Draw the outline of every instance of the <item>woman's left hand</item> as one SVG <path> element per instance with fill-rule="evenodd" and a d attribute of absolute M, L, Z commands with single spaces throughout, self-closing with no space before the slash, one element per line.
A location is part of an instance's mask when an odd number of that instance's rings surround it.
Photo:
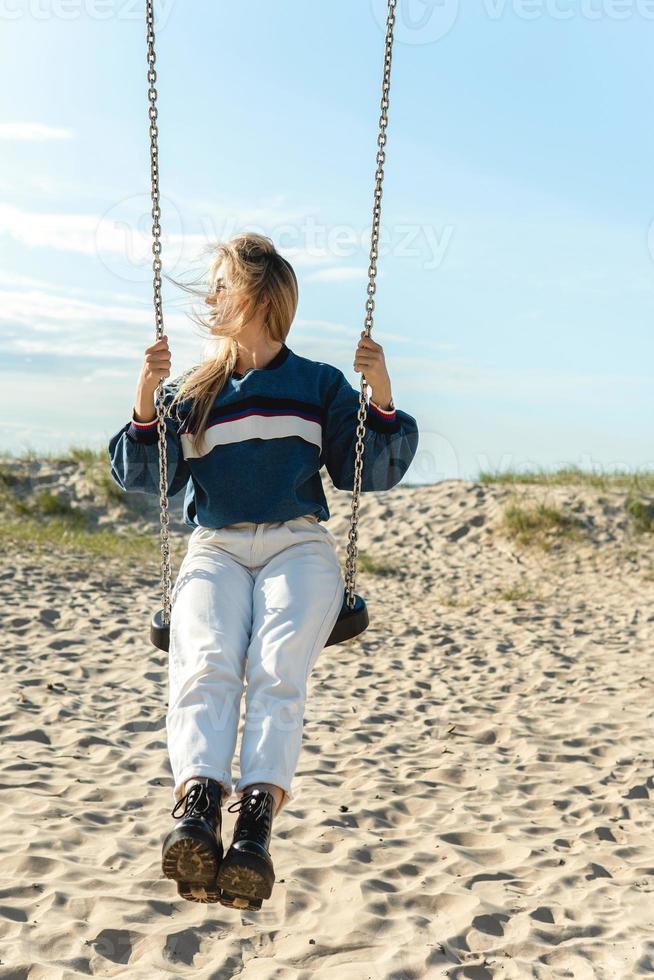
<path fill-rule="evenodd" d="M 391 389 L 391 381 L 386 367 L 383 347 L 366 335 L 364 329 L 355 354 L 354 367 L 355 371 L 362 372 L 366 381 L 372 388 L 374 395 L 383 400 L 389 400 Z"/>

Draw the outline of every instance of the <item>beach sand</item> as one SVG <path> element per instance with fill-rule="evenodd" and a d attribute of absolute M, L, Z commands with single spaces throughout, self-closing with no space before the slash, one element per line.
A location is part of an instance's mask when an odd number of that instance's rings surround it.
<path fill-rule="evenodd" d="M 149 617 L 160 605 L 159 564 L 14 547 L 5 552 L 0 573 L 3 631 L 0 739 L 0 978 L 50 980 L 88 976 L 243 978 L 247 980 L 412 980 L 416 978 L 632 978 L 654 974 L 653 670 L 654 586 L 651 535 L 631 533 L 622 491 L 575 486 L 516 488 L 525 504 L 546 498 L 579 519 L 583 536 L 555 544 L 550 552 L 516 543 L 501 529 L 502 515 L 516 489 L 452 480 L 432 486 L 397 488 L 361 496 L 359 550 L 387 567 L 374 574 L 358 570 L 357 587 L 369 605 L 371 627 L 352 643 L 324 648 L 310 676 L 302 751 L 294 785 L 296 798 L 273 824 L 274 890 L 259 913 L 185 902 L 160 871 L 161 842 L 172 825 L 171 780 L 166 743 L 167 657 L 148 642 Z M 344 559 L 351 498 L 325 481 L 333 531 Z M 135 526 L 119 505 L 97 510 L 98 524 L 128 535 Z M 68 492 L 79 492 L 74 471 L 57 469 L 55 483 Z M 53 463 L 33 464 L 31 481 L 53 483 Z M 148 498 L 144 524 L 158 538 L 157 499 Z M 179 523 L 179 496 L 170 534 L 182 548 L 190 531 Z M 223 840 L 227 849 L 237 815 L 223 810 Z M 232 776 L 237 777 L 244 704 Z"/>

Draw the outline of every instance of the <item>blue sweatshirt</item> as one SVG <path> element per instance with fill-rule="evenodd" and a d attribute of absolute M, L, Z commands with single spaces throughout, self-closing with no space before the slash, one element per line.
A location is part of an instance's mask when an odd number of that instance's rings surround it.
<path fill-rule="evenodd" d="M 324 464 L 336 488 L 353 491 L 357 419 L 360 394 L 337 367 L 296 355 L 285 343 L 277 354 L 264 368 L 232 373 L 213 404 L 205 432 L 206 448 L 197 450 L 187 423 L 192 403 L 184 398 L 173 410 L 180 418 L 166 418 L 168 493 L 171 497 L 185 488 L 184 524 L 214 528 L 241 522 L 265 523 L 290 520 L 313 512 L 321 522 L 330 517 L 319 471 Z M 399 483 L 413 459 L 419 442 L 416 419 L 401 410 L 384 411 L 369 401 L 366 410 L 361 492 L 387 490 Z M 157 419 L 148 424 L 135 421 L 133 416 L 108 442 L 112 479 L 124 490 L 159 495 L 159 453 Z M 164 405 L 169 406 L 179 382 L 164 384 Z"/>

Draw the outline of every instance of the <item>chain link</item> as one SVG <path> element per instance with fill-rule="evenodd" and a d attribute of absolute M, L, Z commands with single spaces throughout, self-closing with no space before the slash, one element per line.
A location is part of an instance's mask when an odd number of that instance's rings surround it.
<path fill-rule="evenodd" d="M 158 150 L 158 119 L 155 61 L 154 0 L 146 0 L 147 43 L 149 120 L 152 215 L 153 289 L 156 332 L 156 342 L 163 337 L 164 326 L 161 291 L 161 241 Z M 171 605 L 171 574 L 169 540 L 168 494 L 166 425 L 164 418 L 164 396 L 163 379 L 160 379 L 156 392 L 157 427 L 159 444 L 161 567 L 163 624 L 169 625 Z"/>
<path fill-rule="evenodd" d="M 384 174 L 386 135 L 390 97 L 390 82 L 396 0 L 388 0 L 388 12 L 386 28 L 383 79 L 377 150 L 370 257 L 368 273 L 365 325 L 366 336 L 370 336 L 373 325 L 374 301 L 376 282 L 381 210 L 382 189 Z M 356 569 L 359 500 L 363 466 L 366 407 L 367 383 L 362 373 L 356 438 L 354 478 L 350 527 L 348 539 L 345 573 L 345 588 L 347 604 L 352 609 L 355 603 Z"/>
<path fill-rule="evenodd" d="M 162 338 L 164 329 L 161 290 L 161 240 L 159 184 L 156 70 L 153 0 L 146 0 L 148 83 L 152 215 L 153 289 L 156 332 L 156 341 Z M 366 336 L 370 336 L 373 326 L 382 195 L 389 102 L 393 38 L 397 0 L 388 0 L 388 13 L 386 27 L 382 91 L 375 179 L 365 323 Z M 163 625 L 169 625 L 171 602 L 171 571 L 170 567 L 166 428 L 163 411 L 164 405 L 163 378 L 156 389 L 156 403 L 159 447 L 161 559 L 162 603 Z M 351 522 L 348 538 L 345 577 L 345 588 L 348 607 L 353 608 L 355 601 L 356 569 L 359 501 L 363 466 L 367 383 L 362 374 L 357 422 Z"/>

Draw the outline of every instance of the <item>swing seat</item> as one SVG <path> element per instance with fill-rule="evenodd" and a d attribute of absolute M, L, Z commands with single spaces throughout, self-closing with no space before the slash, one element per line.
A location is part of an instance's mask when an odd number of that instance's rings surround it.
<path fill-rule="evenodd" d="M 159 217 L 158 129 L 156 124 L 157 114 L 156 103 L 157 97 L 155 64 L 154 27 L 154 3 L 150 0 L 146 5 L 149 118 L 152 219 L 153 283 L 155 318 L 157 323 L 157 341 L 163 333 L 163 321 L 160 274 L 162 264 L 160 257 L 161 247 Z M 390 91 L 391 58 L 393 50 L 396 0 L 387 0 L 388 8 L 384 46 L 384 66 L 375 178 L 375 195 L 368 276 L 366 325 L 370 332 L 373 324 L 374 295 L 377 271 L 375 260 L 378 254 L 382 186 L 384 171 L 386 132 Z M 348 604 L 347 588 L 345 588 L 343 602 L 339 615 L 325 646 L 346 642 L 362 633 L 369 625 L 368 611 L 364 599 L 354 593 L 352 609 Z M 163 609 L 159 609 L 152 616 L 150 627 L 150 640 L 154 646 L 165 652 L 169 652 L 170 624 L 163 623 Z M 167 478 L 167 459 L 164 455 L 166 440 L 165 428 L 158 426 L 161 482 L 164 486 Z M 164 565 L 165 550 L 162 541 L 162 592 L 166 583 L 170 591 L 170 565 L 167 559 Z M 363 461 L 364 441 L 358 436 L 358 427 L 355 454 L 355 474 Z M 355 556 L 357 530 L 354 505 L 352 513 L 350 533 L 355 543 Z M 162 523 L 167 522 L 167 503 L 160 504 Z M 360 487 L 357 480 L 353 491 L 353 502 L 359 499 Z M 365 402 L 363 385 L 360 396 L 360 413 Z"/>
<path fill-rule="evenodd" d="M 362 633 L 369 626 L 369 619 L 367 607 L 363 598 L 355 593 L 355 602 L 353 608 L 350 608 L 347 602 L 347 593 L 344 592 L 343 604 L 338 618 L 326 643 L 325 647 L 347 641 Z M 163 610 L 159 609 L 153 614 L 150 627 L 150 640 L 154 646 L 165 652 L 169 652 L 170 626 L 163 623 Z"/>
<path fill-rule="evenodd" d="M 367 607 L 363 598 L 359 594 L 354 594 L 354 606 L 350 609 L 347 602 L 347 593 L 345 590 L 342 607 L 337 620 L 324 647 L 344 642 L 353 638 L 365 631 L 369 624 L 369 617 Z"/>

